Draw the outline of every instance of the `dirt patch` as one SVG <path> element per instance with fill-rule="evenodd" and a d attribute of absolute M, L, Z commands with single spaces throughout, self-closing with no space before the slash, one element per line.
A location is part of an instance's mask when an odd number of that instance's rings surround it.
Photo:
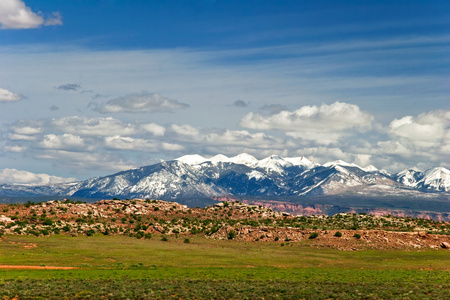
<path fill-rule="evenodd" d="M 36 266 L 18 265 L 0 265 L 0 269 L 46 269 L 57 270 L 61 270 L 78 269 L 74 267 L 66 267 L 48 266 Z"/>

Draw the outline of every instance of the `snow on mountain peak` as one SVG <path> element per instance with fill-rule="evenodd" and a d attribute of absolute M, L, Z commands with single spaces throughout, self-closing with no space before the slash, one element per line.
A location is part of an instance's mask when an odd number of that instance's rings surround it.
<path fill-rule="evenodd" d="M 362 169 L 361 167 L 353 163 L 349 163 L 342 160 L 335 160 L 337 161 L 328 162 L 323 165 L 325 167 L 333 167 L 337 166 L 352 167 L 357 167 L 361 169 Z"/>
<path fill-rule="evenodd" d="M 291 165 L 293 164 L 289 162 L 277 155 L 273 155 L 261 160 L 257 163 L 257 167 L 272 171 L 274 171 L 279 172 L 277 173 L 283 172 L 284 168 L 293 166 Z"/>
<path fill-rule="evenodd" d="M 219 155 L 215 155 L 215 156 L 210 158 L 209 161 L 211 161 L 213 163 L 226 162 L 230 162 L 230 158 L 222 154 L 217 154 Z"/>
<path fill-rule="evenodd" d="M 242 164 L 248 166 L 255 166 L 259 161 L 254 157 L 246 153 L 242 153 L 242 154 L 237 155 L 229 159 L 229 161 L 234 163 L 237 164 Z"/>
<path fill-rule="evenodd" d="M 187 155 L 180 157 L 174 160 L 180 161 L 189 165 L 197 165 L 202 163 L 206 161 L 208 161 L 209 160 L 200 155 L 196 154 L 192 155 Z"/>
<path fill-rule="evenodd" d="M 288 157 L 284 158 L 284 160 L 290 162 L 292 165 L 297 166 L 303 166 L 307 168 L 308 169 L 310 169 L 318 165 L 315 163 L 314 163 L 303 156 L 300 157 Z"/>
<path fill-rule="evenodd" d="M 420 182 L 423 182 L 423 185 L 428 188 L 430 187 L 433 189 L 438 190 L 449 191 L 450 189 L 450 170 L 447 169 L 443 167 L 437 167 L 428 170 L 424 172 L 424 176 Z"/>
<path fill-rule="evenodd" d="M 364 171 L 369 172 L 374 172 L 379 171 L 375 166 L 371 165 L 368 166 L 364 167 L 366 168 L 362 168 Z"/>

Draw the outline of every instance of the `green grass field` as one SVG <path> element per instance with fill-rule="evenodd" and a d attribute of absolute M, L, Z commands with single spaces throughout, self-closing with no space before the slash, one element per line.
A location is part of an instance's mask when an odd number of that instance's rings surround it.
<path fill-rule="evenodd" d="M 298 243 L 261 243 L 213 240 L 200 237 L 192 237 L 189 243 L 184 243 L 184 238 L 170 237 L 168 241 L 162 241 L 156 236 L 151 239 L 144 240 L 123 236 L 82 236 L 74 237 L 58 235 L 45 237 L 8 236 L 0 242 L 0 265 L 70 266 L 78 269 L 64 270 L 32 270 L 0 269 L 0 298 L 11 299 L 16 296 L 20 299 L 38 298 L 49 299 L 208 299 L 333 299 L 450 299 L 450 251 L 443 250 L 411 251 L 357 251 L 347 252 L 330 249 L 318 249 L 309 246 L 309 241 Z"/>

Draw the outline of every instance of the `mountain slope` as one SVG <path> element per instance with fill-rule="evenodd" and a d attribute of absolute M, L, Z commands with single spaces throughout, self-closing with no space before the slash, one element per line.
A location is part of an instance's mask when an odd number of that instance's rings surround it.
<path fill-rule="evenodd" d="M 180 199 L 197 199 L 227 196 L 272 197 L 292 196 L 297 197 L 344 194 L 351 192 L 363 196 L 375 195 L 379 197 L 386 194 L 409 197 L 418 195 L 422 192 L 447 193 L 450 187 L 450 171 L 444 168 L 435 168 L 422 172 L 411 170 L 405 170 L 395 175 L 391 175 L 372 166 L 364 168 L 344 161 L 333 161 L 320 166 L 302 157 L 283 158 L 275 155 L 259 160 L 245 153 L 230 158 L 223 155 L 217 155 L 209 159 L 198 155 L 187 155 L 174 160 L 120 172 L 112 175 L 74 183 L 44 186 L 0 185 L 0 196 L 32 196 L 53 195 L 89 198 L 147 198 L 171 200 Z"/>

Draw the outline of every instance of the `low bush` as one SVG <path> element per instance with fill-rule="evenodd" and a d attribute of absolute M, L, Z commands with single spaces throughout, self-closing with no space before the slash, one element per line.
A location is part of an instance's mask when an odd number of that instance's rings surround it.
<path fill-rule="evenodd" d="M 236 236 L 236 232 L 233 230 L 231 230 L 228 234 L 228 236 L 227 236 L 229 240 L 231 240 L 235 238 Z"/>
<path fill-rule="evenodd" d="M 313 239 L 317 238 L 319 234 L 316 232 L 314 232 L 310 234 L 309 239 Z"/>

